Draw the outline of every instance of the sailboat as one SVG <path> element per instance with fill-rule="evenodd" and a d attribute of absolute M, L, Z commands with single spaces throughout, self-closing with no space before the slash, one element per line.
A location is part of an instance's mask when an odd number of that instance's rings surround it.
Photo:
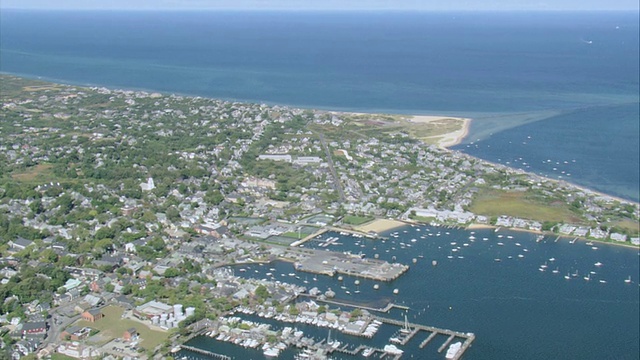
<path fill-rule="evenodd" d="M 623 281 L 628 284 L 629 283 L 631 283 L 632 279 L 631 281 L 631 276 L 628 277 L 628 278 Z"/>

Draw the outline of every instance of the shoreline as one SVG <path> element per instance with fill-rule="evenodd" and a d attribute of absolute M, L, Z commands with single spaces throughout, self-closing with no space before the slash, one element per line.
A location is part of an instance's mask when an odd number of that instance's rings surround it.
<path fill-rule="evenodd" d="M 538 231 L 527 229 L 509 227 L 505 227 L 493 225 L 473 223 L 463 228 L 466 230 L 496 229 L 500 228 L 502 229 L 519 232 L 523 232 L 548 236 L 552 235 L 557 236 L 563 238 L 577 238 L 578 241 L 595 242 L 603 244 L 607 244 L 629 248 L 639 250 L 640 246 L 632 244 L 628 242 L 619 242 L 611 240 L 605 240 L 588 238 L 570 235 L 566 235 L 553 233 L 542 231 Z"/>
<path fill-rule="evenodd" d="M 458 129 L 443 134 L 431 136 L 429 137 L 438 139 L 437 146 L 443 149 L 447 149 L 450 147 L 460 144 L 464 138 L 468 136 L 471 122 L 472 119 L 468 118 L 447 116 L 429 115 L 414 115 L 407 121 L 415 123 L 424 123 L 426 124 L 434 122 L 458 121 L 462 121 L 462 126 Z"/>
<path fill-rule="evenodd" d="M 449 148 L 461 143 L 469 134 L 469 130 L 472 119 L 452 116 L 414 115 L 398 112 L 391 112 L 383 110 L 385 112 L 362 112 L 362 110 L 339 110 L 320 107 L 310 107 L 306 105 L 299 105 L 276 103 L 254 99 L 218 98 L 186 93 L 164 91 L 145 88 L 125 87 L 74 82 L 35 75 L 0 71 L 0 76 L 10 76 L 35 81 L 46 82 L 60 85 L 73 87 L 75 86 L 88 88 L 93 87 L 104 88 L 112 90 L 129 91 L 136 91 L 152 93 L 158 93 L 164 96 L 179 96 L 208 99 L 216 101 L 225 101 L 256 104 L 265 104 L 269 106 L 282 106 L 300 109 L 352 114 L 357 115 L 380 114 L 387 113 L 393 115 L 397 115 L 410 119 L 424 119 L 432 121 L 435 119 L 455 119 L 464 121 L 462 129 L 457 130 L 443 135 L 437 135 L 436 137 L 458 134 L 453 139 L 449 139 L 453 143 L 445 143 L 445 146 L 440 145 L 441 141 L 438 141 L 438 147 L 444 150 L 449 151 L 481 161 L 515 171 L 520 172 L 543 179 L 570 186 L 579 189 L 584 192 L 595 194 L 599 196 L 634 205 L 640 205 L 640 201 L 625 199 L 615 195 L 612 195 L 564 180 L 560 180 L 551 178 L 531 172 L 527 172 L 516 168 L 477 157 L 471 155 L 459 150 L 454 150 Z"/>

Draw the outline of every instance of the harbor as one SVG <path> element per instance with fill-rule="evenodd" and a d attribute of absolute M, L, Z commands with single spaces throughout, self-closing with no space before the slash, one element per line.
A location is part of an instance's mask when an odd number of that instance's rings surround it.
<path fill-rule="evenodd" d="M 361 355 L 367 357 L 377 354 L 380 358 L 400 360 L 405 352 L 395 344 L 403 347 L 423 333 L 429 333 L 428 337 L 418 345 L 422 350 L 438 335 L 449 336 L 436 351 L 441 354 L 448 347 L 446 359 L 460 359 L 475 339 L 474 334 L 407 322 L 406 316 L 404 321 L 367 314 L 361 319 L 344 323 L 339 321 L 331 322 L 326 314 L 313 314 L 307 311 L 304 315 L 290 316 L 283 314 L 275 314 L 241 307 L 235 310 L 235 315 L 219 318 L 202 334 L 207 337 L 241 347 L 263 351 L 266 356 L 276 356 L 288 349 L 300 349 L 306 358 L 323 359 L 334 353 L 340 353 L 351 356 Z M 388 339 L 389 343 L 382 348 L 339 340 L 330 334 L 332 330 L 345 334 L 368 338 L 373 337 L 382 326 L 399 327 L 395 334 Z M 329 328 L 327 338 L 318 339 L 306 334 L 309 330 L 304 327 L 278 326 L 279 323 L 307 324 L 314 328 Z M 181 345 L 180 350 L 186 350 L 218 359 L 227 360 L 232 358 L 204 349 L 189 345 Z M 457 339 L 465 342 L 461 345 L 452 342 Z"/>
<path fill-rule="evenodd" d="M 265 308 L 243 319 L 271 324 L 272 330 L 277 333 L 288 327 L 305 333 L 299 341 L 291 342 L 278 358 L 295 359 L 299 351 L 340 359 L 369 357 L 390 359 L 399 356 L 390 352 L 403 351 L 399 358 L 432 358 L 436 359 L 477 357 L 484 358 L 504 358 L 505 349 L 501 347 L 487 349 L 485 344 L 494 333 L 506 338 L 511 335 L 485 323 L 469 326 L 467 319 L 477 317 L 476 308 L 484 308 L 485 300 L 468 302 L 469 295 L 461 296 L 459 292 L 474 293 L 475 287 L 450 286 L 466 280 L 461 274 L 475 274 L 474 279 L 487 277 L 492 280 L 483 282 L 483 292 L 471 297 L 481 299 L 486 288 L 500 293 L 500 286 L 509 286 L 504 277 L 505 273 L 527 282 L 533 290 L 523 289 L 522 298 L 537 298 L 537 289 L 553 286 L 554 292 L 586 291 L 595 292 L 605 286 L 624 291 L 632 291 L 635 279 L 628 280 L 629 269 L 619 269 L 608 265 L 612 263 L 611 256 L 589 246 L 577 248 L 568 241 L 555 241 L 556 236 L 537 241 L 537 237 L 528 233 L 479 229 L 470 232 L 453 227 L 404 227 L 391 231 L 389 240 L 372 240 L 326 231 L 320 238 L 294 250 L 307 257 L 311 252 L 324 255 L 338 253 L 349 259 L 349 254 L 362 252 L 366 258 L 380 253 L 380 260 L 411 264 L 413 259 L 418 259 L 404 275 L 388 283 L 369 280 L 357 275 L 339 275 L 335 272 L 326 276 L 305 276 L 303 270 L 292 272 L 293 262 L 278 261 L 267 264 L 237 265 L 245 269 L 240 276 L 278 280 L 318 289 L 316 297 L 300 293 L 297 302 L 312 299 L 332 313 L 328 306 L 365 310 L 380 316 L 357 324 L 346 317 L 336 325 L 335 320 L 319 313 L 317 318 L 301 310 L 299 315 L 285 321 L 281 316 L 288 316 L 288 310 L 278 313 Z M 262 358 L 261 348 L 250 348 L 225 342 L 225 351 L 218 351 L 219 342 L 209 348 L 203 340 L 198 340 L 206 349 L 232 355 L 235 359 Z M 512 316 L 524 316 L 520 310 L 526 300 L 511 299 L 500 302 L 501 308 Z M 374 320 L 382 323 L 374 334 L 365 334 L 366 329 Z M 559 250 L 570 249 L 580 252 L 580 257 L 571 257 Z M 330 292 L 333 287 L 336 297 L 322 298 L 319 294 Z M 575 274 L 579 271 L 580 277 L 570 276 L 570 282 L 562 278 L 565 273 Z M 325 248 L 318 245 L 337 237 Z M 628 252 L 622 247 L 611 247 L 618 252 Z M 583 281 L 582 276 L 589 276 L 592 281 Z M 252 356 L 239 355 L 248 350 Z M 548 271 L 537 271 L 545 265 Z M 402 318 L 406 314 L 409 325 Z M 556 312 L 554 317 L 564 316 Z"/>

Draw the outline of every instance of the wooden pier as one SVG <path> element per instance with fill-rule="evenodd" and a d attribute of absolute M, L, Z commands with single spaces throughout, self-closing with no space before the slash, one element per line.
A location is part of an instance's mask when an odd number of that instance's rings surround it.
<path fill-rule="evenodd" d="M 440 353 L 454 340 L 455 336 L 456 335 L 450 335 L 448 339 L 438 348 L 438 352 Z"/>
<path fill-rule="evenodd" d="M 231 357 L 206 350 L 186 345 L 180 345 L 181 350 L 186 350 L 194 352 L 211 357 L 215 359 L 226 360 L 231 360 Z"/>
<path fill-rule="evenodd" d="M 420 343 L 419 348 L 423 348 L 434 338 L 439 334 L 436 332 L 432 332 L 424 341 Z"/>
<path fill-rule="evenodd" d="M 403 322 L 398 320 L 374 316 L 374 319 L 384 323 L 403 327 L 407 326 L 414 329 L 412 330 L 416 333 L 421 330 L 431 333 L 429 337 L 422 342 L 418 347 L 423 348 L 439 334 L 447 335 L 450 337 L 439 347 L 438 352 L 442 352 L 455 338 L 461 338 L 465 339 L 464 343 L 456 354 L 453 359 L 455 360 L 459 359 L 470 346 L 475 339 L 475 335 L 472 333 L 465 333 L 423 325 Z"/>
<path fill-rule="evenodd" d="M 395 304 L 391 302 L 386 305 L 385 307 L 381 308 L 375 308 L 356 304 L 334 300 L 326 299 L 320 299 L 316 296 L 305 294 L 300 294 L 300 296 L 304 296 L 313 298 L 317 301 L 335 305 L 344 306 L 362 309 L 364 310 L 385 313 L 389 312 L 391 309 L 395 308 L 403 310 L 409 310 L 410 308 L 406 306 L 400 305 Z"/>

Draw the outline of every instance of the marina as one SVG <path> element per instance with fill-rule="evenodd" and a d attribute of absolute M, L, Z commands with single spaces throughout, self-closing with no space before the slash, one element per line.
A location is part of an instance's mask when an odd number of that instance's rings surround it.
<path fill-rule="evenodd" d="M 596 252 L 590 246 L 576 247 L 568 242 L 554 241 L 555 237 L 536 242 L 536 234 L 513 232 L 502 228 L 500 235 L 492 229 L 478 229 L 473 236 L 483 240 L 473 242 L 469 239 L 470 233 L 462 229 L 427 226 L 407 227 L 393 230 L 387 240 L 359 238 L 330 231 L 298 250 L 327 254 L 341 253 L 340 260 L 359 262 L 362 258 L 353 254 L 361 252 L 365 259 L 379 253 L 379 261 L 396 261 L 401 264 L 412 264 L 411 269 L 396 279 L 388 282 L 364 278 L 355 274 L 300 275 L 301 269 L 292 270 L 295 264 L 290 262 L 274 262 L 269 266 L 242 264 L 246 271 L 237 273 L 243 277 L 274 278 L 300 285 L 319 288 L 312 297 L 309 293 L 299 294 L 298 302 L 312 300 L 321 304 L 368 311 L 387 318 L 376 333 L 365 333 L 367 324 L 371 325 L 373 320 L 349 328 L 330 326 L 324 318 L 305 317 L 305 322 L 283 321 L 304 332 L 305 341 L 299 341 L 280 353 L 279 358 L 292 359 L 297 349 L 323 352 L 332 358 L 343 359 L 384 356 L 388 359 L 399 355 L 384 352 L 385 345 L 394 345 L 403 352 L 401 358 L 457 358 L 459 352 L 471 357 L 483 359 L 508 357 L 503 346 L 487 349 L 486 342 L 499 334 L 500 338 L 510 339 L 509 332 L 488 324 L 505 322 L 494 317 L 489 322 L 469 327 L 466 319 L 480 316 L 476 304 L 461 299 L 457 291 L 474 292 L 450 285 L 459 283 L 461 274 L 474 273 L 474 282 L 487 276 L 491 281 L 482 280 L 483 292 L 469 297 L 481 298 L 486 291 L 500 293 L 502 287 L 512 288 L 504 274 L 508 272 L 511 279 L 522 279 L 529 285 L 524 288 L 518 286 L 518 298 L 499 301 L 501 309 L 512 317 L 525 317 L 535 325 L 538 317 L 553 322 L 549 317 L 538 312 L 535 319 L 526 316 L 517 305 L 524 306 L 528 299 L 535 299 L 550 291 L 571 298 L 575 291 L 587 292 L 596 298 L 606 296 L 613 288 L 618 294 L 632 288 L 628 274 L 634 274 L 634 267 L 612 267 L 611 252 L 629 254 L 635 250 L 603 244 Z M 327 332 L 330 328 L 341 344 L 328 346 Z M 277 313 L 264 320 L 274 321 L 275 329 L 282 329 L 281 320 L 276 320 Z M 318 245 L 333 237 L 330 253 Z M 321 297 L 327 288 L 334 289 L 335 298 Z M 446 330 L 457 328 L 473 331 L 473 337 L 464 332 Z M 551 309 L 552 317 L 563 318 L 563 314 Z M 446 258 L 452 251 L 465 257 Z M 582 303 L 571 302 L 571 306 L 581 309 Z M 411 322 L 409 326 L 402 319 L 406 315 Z M 485 350 L 495 356 L 484 355 Z M 238 355 L 234 358 L 252 358 Z M 517 347 L 516 354 L 524 351 Z M 539 273 L 538 268 L 547 269 Z M 634 253 L 634 262 L 638 255 Z"/>

